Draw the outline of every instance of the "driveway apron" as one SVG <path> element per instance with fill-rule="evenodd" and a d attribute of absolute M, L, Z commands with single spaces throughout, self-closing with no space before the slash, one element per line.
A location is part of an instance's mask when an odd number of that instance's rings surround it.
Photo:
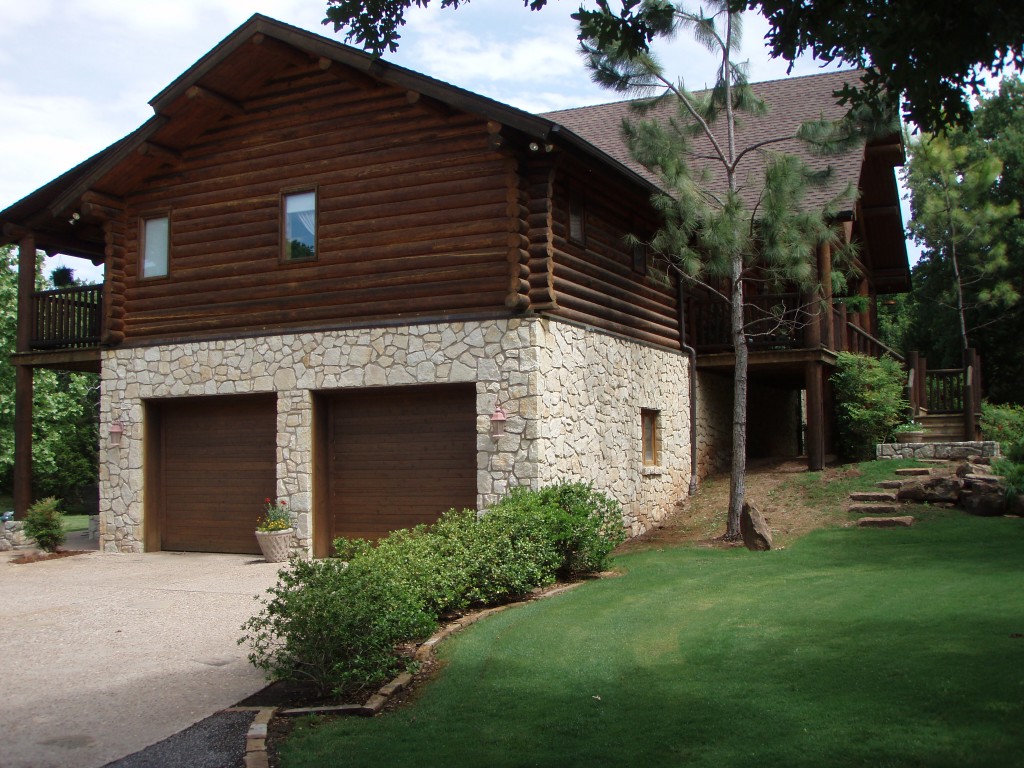
<path fill-rule="evenodd" d="M 190 553 L 106 554 L 94 553 L 25 565 L 11 565 L 9 552 L 0 561 L 0 762 L 6 768 L 45 768 L 49 766 L 98 767 L 161 740 L 250 695 L 266 684 L 261 673 L 246 662 L 246 647 L 237 645 L 241 624 L 258 609 L 257 597 L 275 582 L 279 567 L 251 556 Z"/>

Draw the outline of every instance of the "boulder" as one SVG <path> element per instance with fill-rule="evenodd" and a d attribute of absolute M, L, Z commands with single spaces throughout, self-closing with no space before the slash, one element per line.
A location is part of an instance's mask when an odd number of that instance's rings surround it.
<path fill-rule="evenodd" d="M 741 532 L 744 544 L 749 551 L 763 551 L 770 550 L 773 545 L 772 537 L 770 529 L 762 514 L 756 507 L 749 503 L 745 503 L 742 510 L 740 521 Z"/>
<path fill-rule="evenodd" d="M 960 495 L 959 505 L 968 513 L 981 516 L 997 516 L 1005 514 L 1009 511 L 1005 485 L 1002 478 L 992 475 L 967 474 L 964 478 L 964 487 Z"/>
<path fill-rule="evenodd" d="M 899 499 L 918 502 L 941 503 L 956 503 L 959 497 L 963 482 L 959 478 L 944 476 L 937 476 L 924 479 L 904 482 L 898 494 Z"/>

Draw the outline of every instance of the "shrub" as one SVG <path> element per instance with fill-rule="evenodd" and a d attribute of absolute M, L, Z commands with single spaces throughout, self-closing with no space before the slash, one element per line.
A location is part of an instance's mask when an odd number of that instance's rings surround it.
<path fill-rule="evenodd" d="M 238 642 L 250 645 L 249 661 L 274 680 L 310 681 L 323 694 L 357 690 L 380 682 L 409 667 L 412 660 L 400 656 L 395 649 L 399 643 L 428 636 L 436 626 L 434 619 L 424 610 L 416 595 L 388 573 L 378 572 L 368 558 L 357 558 L 348 563 L 337 559 L 310 561 L 293 560 L 290 569 L 280 571 L 278 583 L 267 591 L 270 596 L 259 614 L 242 625 L 246 633 Z"/>
<path fill-rule="evenodd" d="M 383 681 L 407 663 L 393 651 L 396 645 L 428 635 L 443 615 L 460 611 L 472 604 L 494 604 L 555 581 L 556 574 L 576 575 L 604 568 L 609 552 L 625 537 L 619 503 L 583 484 L 558 484 L 535 492 L 517 488 L 482 517 L 470 510 L 447 512 L 434 525 L 396 531 L 375 544 L 362 539 L 337 539 L 334 543 L 337 558 L 314 562 L 293 561 L 292 571 L 282 571 L 261 612 L 243 625 L 251 662 L 276 680 L 310 680 L 323 692 L 351 690 Z"/>
<path fill-rule="evenodd" d="M 488 516 L 502 511 L 532 516 L 545 526 L 560 555 L 558 571 L 561 575 L 571 577 L 602 570 L 606 566 L 608 554 L 625 538 L 621 507 L 618 502 L 584 483 L 560 483 L 535 491 L 519 488 L 514 489 L 491 510 Z"/>
<path fill-rule="evenodd" d="M 1012 445 L 1024 443 L 1024 407 L 1010 404 L 999 405 L 983 402 L 981 413 L 981 431 L 984 439 L 996 441 L 1000 443 L 1003 453 L 1008 453 Z"/>
<path fill-rule="evenodd" d="M 47 497 L 36 502 L 29 507 L 25 520 L 24 530 L 26 535 L 35 541 L 38 546 L 46 552 L 55 552 L 65 541 L 65 533 L 63 523 L 63 516 L 59 509 L 59 501 L 53 497 Z"/>
<path fill-rule="evenodd" d="M 897 362 L 889 358 L 877 359 L 863 355 L 841 352 L 838 356 L 836 371 L 831 380 L 834 386 L 836 405 L 836 418 L 840 448 L 846 458 L 854 460 L 873 458 L 876 444 L 889 440 L 897 426 L 905 421 L 908 406 L 904 398 L 905 374 Z"/>

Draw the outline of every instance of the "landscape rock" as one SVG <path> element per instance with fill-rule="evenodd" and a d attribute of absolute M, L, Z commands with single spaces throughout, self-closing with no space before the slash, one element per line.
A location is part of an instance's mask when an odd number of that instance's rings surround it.
<path fill-rule="evenodd" d="M 899 499 L 919 502 L 942 503 L 956 503 L 959 497 L 963 482 L 958 478 L 943 476 L 938 476 L 920 480 L 909 481 L 903 484 L 898 493 Z"/>
<path fill-rule="evenodd" d="M 857 527 L 908 527 L 914 524 L 915 518 L 911 516 L 894 516 L 890 517 L 863 517 L 857 520 Z"/>
<path fill-rule="evenodd" d="M 752 551 L 765 551 L 772 549 L 773 543 L 770 529 L 762 514 L 756 507 L 749 503 L 745 503 L 742 510 L 740 521 L 741 534 L 746 548 Z"/>
<path fill-rule="evenodd" d="M 878 492 L 852 492 L 849 496 L 850 500 L 856 502 L 895 502 L 897 499 L 897 494 L 890 492 L 876 491 Z"/>

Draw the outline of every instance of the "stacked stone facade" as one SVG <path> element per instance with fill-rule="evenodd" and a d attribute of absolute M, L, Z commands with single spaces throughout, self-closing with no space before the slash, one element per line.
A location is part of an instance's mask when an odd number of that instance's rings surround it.
<path fill-rule="evenodd" d="M 478 508 L 485 509 L 515 485 L 538 487 L 564 478 L 588 481 L 623 502 L 625 525 L 636 535 L 664 516 L 685 495 L 690 473 L 689 446 L 688 358 L 682 355 L 549 318 L 523 318 L 289 334 L 108 350 L 103 355 L 101 422 L 105 435 L 109 424 L 120 419 L 125 429 L 121 446 L 103 446 L 100 459 L 100 537 L 103 550 L 137 552 L 144 548 L 146 400 L 274 392 L 277 397 L 277 491 L 296 515 L 297 550 L 310 552 L 313 521 L 313 415 L 315 395 L 345 388 L 471 382 L 476 386 Z M 658 410 L 662 449 L 657 466 L 643 466 L 640 409 Z M 492 438 L 490 417 L 498 405 L 508 414 L 505 436 Z"/>

